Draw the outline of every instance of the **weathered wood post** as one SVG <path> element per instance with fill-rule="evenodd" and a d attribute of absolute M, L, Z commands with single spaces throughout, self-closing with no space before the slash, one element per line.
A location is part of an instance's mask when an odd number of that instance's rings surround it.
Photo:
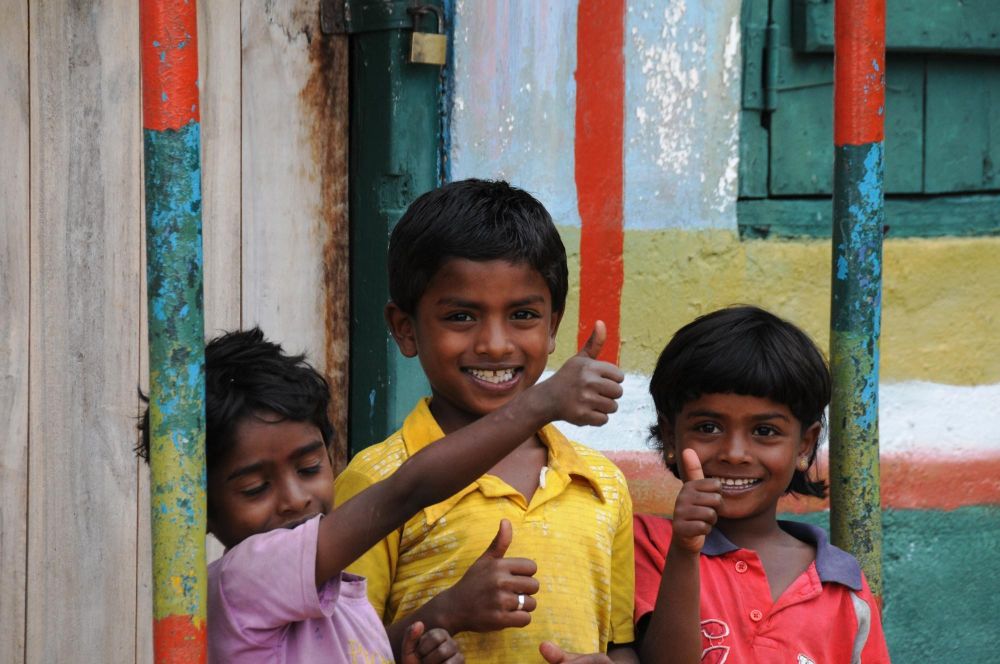
<path fill-rule="evenodd" d="M 875 595 L 882 597 L 881 548 L 882 539 L 878 431 L 878 379 L 881 303 L 882 237 L 884 222 L 883 158 L 885 82 L 885 0 L 835 0 L 835 38 L 833 248 L 830 360 L 833 377 L 833 395 L 830 411 L 831 530 L 833 542 L 858 557 Z"/>
<path fill-rule="evenodd" d="M 206 514 L 204 438 L 204 342 L 199 101 L 195 0 L 143 0 L 140 5 L 142 64 L 150 388 L 150 449 L 153 571 L 154 652 L 157 663 L 187 663 L 207 661 L 206 616 L 206 567 L 205 548 Z"/>

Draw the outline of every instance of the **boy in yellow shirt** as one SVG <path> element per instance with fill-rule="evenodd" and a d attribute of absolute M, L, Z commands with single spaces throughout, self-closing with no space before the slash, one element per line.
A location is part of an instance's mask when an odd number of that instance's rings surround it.
<path fill-rule="evenodd" d="M 449 630 L 469 662 L 635 662 L 632 622 L 634 579 L 631 502 L 624 476 L 604 455 L 568 440 L 551 423 L 538 431 L 476 481 L 446 501 L 428 507 L 366 553 L 349 570 L 367 577 L 369 596 L 395 643 L 413 621 Z M 430 383 L 432 396 L 419 402 L 396 434 L 358 454 L 336 480 L 335 497 L 338 504 L 393 473 L 403 461 L 431 443 L 497 409 L 538 380 L 555 345 L 556 334 L 564 309 L 568 281 L 565 251 L 548 211 L 530 195 L 503 182 L 464 180 L 426 193 L 411 205 L 392 233 L 388 254 L 390 299 L 385 318 L 403 355 L 418 358 Z M 603 344 L 604 323 L 596 322 L 593 340 Z M 604 370 L 619 383 L 624 376 L 609 363 Z M 614 394 L 599 395 L 612 401 L 621 395 L 620 385 Z M 589 654 L 577 659 L 570 652 Z"/>

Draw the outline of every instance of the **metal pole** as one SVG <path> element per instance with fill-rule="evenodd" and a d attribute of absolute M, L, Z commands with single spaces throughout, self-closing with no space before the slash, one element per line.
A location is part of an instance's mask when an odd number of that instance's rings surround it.
<path fill-rule="evenodd" d="M 198 68 L 195 0 L 143 0 L 140 5 L 143 94 L 148 323 L 150 382 L 150 452 L 153 571 L 153 633 L 155 661 L 161 664 L 207 662 L 205 537 L 206 511 L 204 445 L 204 344 Z"/>
<path fill-rule="evenodd" d="M 884 223 L 883 154 L 885 81 L 885 0 L 835 0 L 835 139 L 832 290 L 830 363 L 833 377 L 833 396 L 830 409 L 831 529 L 833 542 L 858 558 L 876 597 L 882 597 L 881 560 L 882 535 L 880 493 L 878 427 L 878 379 L 881 303 L 882 235 Z"/>

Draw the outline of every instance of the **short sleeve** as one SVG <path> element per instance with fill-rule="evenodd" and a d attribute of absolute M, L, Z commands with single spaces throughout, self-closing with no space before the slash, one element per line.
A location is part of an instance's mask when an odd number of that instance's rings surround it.
<path fill-rule="evenodd" d="M 366 578 L 369 600 L 381 620 L 385 621 L 386 611 L 399 553 L 400 531 L 397 529 L 381 540 L 354 562 L 348 566 L 346 571 Z M 365 490 L 378 480 L 359 469 L 357 463 L 362 459 L 358 456 L 335 480 L 335 504 L 340 505 Z"/>
<path fill-rule="evenodd" d="M 612 594 L 610 642 L 617 644 L 626 644 L 634 641 L 634 627 L 632 622 L 635 582 L 633 559 L 633 535 L 632 502 L 627 486 L 622 478 L 620 518 L 612 546 L 612 571 L 611 582 Z"/>
<path fill-rule="evenodd" d="M 339 593 L 339 575 L 318 590 L 315 583 L 315 562 L 318 527 L 322 517 L 317 516 L 293 530 L 279 529 L 250 537 L 226 553 L 215 570 L 222 607 L 233 624 L 244 633 L 272 629 L 312 618 L 330 617 Z"/>
<path fill-rule="evenodd" d="M 870 613 L 870 620 L 868 637 L 862 650 L 861 664 L 890 664 L 890 659 L 881 621 L 880 608 L 871 591 L 866 578 L 862 577 L 863 586 L 859 597 L 868 605 Z"/>
<path fill-rule="evenodd" d="M 644 616 L 652 612 L 655 606 L 672 531 L 669 520 L 651 515 L 640 514 L 634 517 L 634 532 L 635 606 L 634 619 L 636 623 Z"/>

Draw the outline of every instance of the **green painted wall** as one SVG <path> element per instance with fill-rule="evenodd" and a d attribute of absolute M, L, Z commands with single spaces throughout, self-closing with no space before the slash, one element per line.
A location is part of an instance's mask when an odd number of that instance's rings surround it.
<path fill-rule="evenodd" d="M 882 614 L 892 662 L 907 664 L 920 662 L 949 663 L 1000 662 L 1000 586 L 997 582 L 1000 558 L 1000 506 L 965 507 L 952 511 L 911 511 L 887 510 L 883 512 L 883 575 L 886 601 Z M 829 529 L 829 514 L 825 512 L 806 515 L 787 515 L 783 518 L 807 521 Z"/>

